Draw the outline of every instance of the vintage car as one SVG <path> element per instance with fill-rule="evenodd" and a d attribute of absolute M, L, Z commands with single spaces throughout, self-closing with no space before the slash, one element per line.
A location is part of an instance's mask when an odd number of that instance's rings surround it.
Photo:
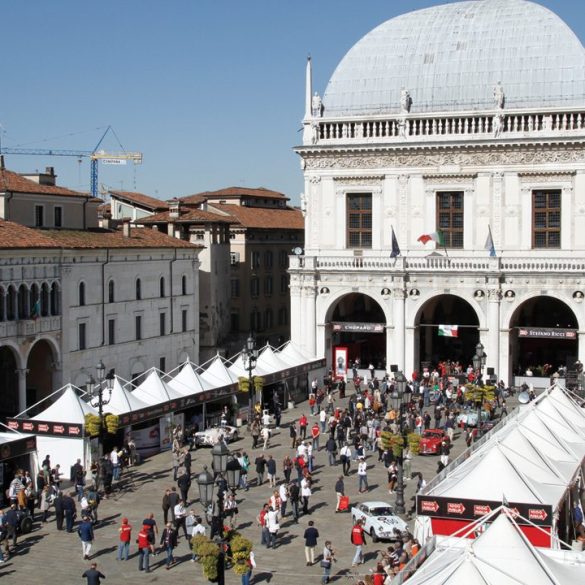
<path fill-rule="evenodd" d="M 364 520 L 363 528 L 371 537 L 374 543 L 381 539 L 392 539 L 396 537 L 397 533 L 402 533 L 408 530 L 407 523 L 398 516 L 394 514 L 391 504 L 381 501 L 370 501 L 359 504 L 352 508 L 352 518 L 354 525 L 360 518 Z"/>
<path fill-rule="evenodd" d="M 478 420 L 478 413 L 477 409 L 465 409 L 458 415 L 456 421 L 458 426 L 462 428 L 466 426 L 471 427 L 476 427 Z M 481 410 L 481 418 L 482 422 L 488 421 L 490 417 L 490 413 L 485 410 Z"/>
<path fill-rule="evenodd" d="M 440 448 L 442 441 L 449 440 L 444 430 L 440 429 L 429 429 L 423 431 L 420 442 L 420 446 L 419 455 L 439 454 Z"/>
<path fill-rule="evenodd" d="M 196 446 L 213 446 L 223 440 L 227 443 L 235 441 L 239 438 L 238 428 L 228 425 L 224 426 L 215 426 L 199 432 L 195 433 L 194 438 L 194 442 Z"/>

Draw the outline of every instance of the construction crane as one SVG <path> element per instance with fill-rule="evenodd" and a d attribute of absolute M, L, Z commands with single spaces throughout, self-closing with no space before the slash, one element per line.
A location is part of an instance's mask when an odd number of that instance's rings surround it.
<path fill-rule="evenodd" d="M 28 155 L 47 156 L 74 156 L 78 158 L 90 158 L 90 192 L 93 197 L 98 197 L 98 163 L 100 160 L 109 164 L 125 164 L 126 161 L 132 161 L 135 165 L 142 164 L 143 156 L 142 152 L 128 152 L 122 149 L 120 152 L 109 152 L 102 149 L 98 150 L 106 135 L 111 131 L 120 143 L 112 127 L 108 126 L 95 147 L 92 151 L 86 151 L 63 149 L 38 149 L 0 146 L 0 154 Z"/>

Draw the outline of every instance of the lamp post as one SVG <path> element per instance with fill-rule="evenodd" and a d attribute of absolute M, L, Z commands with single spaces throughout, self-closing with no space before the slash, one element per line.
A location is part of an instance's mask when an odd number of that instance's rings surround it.
<path fill-rule="evenodd" d="M 472 359 L 473 367 L 476 373 L 476 384 L 478 387 L 483 386 L 482 375 L 482 370 L 486 363 L 487 355 L 484 350 L 484 346 L 480 341 L 476 346 L 476 352 Z M 481 414 L 483 398 L 483 393 L 479 393 L 479 401 L 476 394 L 476 399 L 478 411 L 477 430 L 477 436 L 481 437 Z"/>
<path fill-rule="evenodd" d="M 398 461 L 397 480 L 396 493 L 395 510 L 397 514 L 405 514 L 404 487 L 404 460 L 405 438 L 404 412 L 405 408 L 405 390 L 407 385 L 405 376 L 402 372 L 398 372 L 395 376 L 395 382 L 397 390 L 399 403 L 399 433 L 402 439 L 402 451 Z"/>
<path fill-rule="evenodd" d="M 98 380 L 97 383 L 90 373 L 87 383 L 87 390 L 90 398 L 97 398 L 97 402 L 99 421 L 99 425 L 98 444 L 100 448 L 103 447 L 103 432 L 104 424 L 103 415 L 103 409 L 110 401 L 115 378 L 112 369 L 106 376 L 106 367 L 101 359 L 96 366 L 96 372 Z M 108 398 L 104 398 L 104 389 L 108 390 L 109 394 Z"/>
<path fill-rule="evenodd" d="M 253 371 L 256 367 L 258 356 L 258 350 L 256 344 L 256 340 L 251 332 L 246 340 L 246 344 L 242 351 L 243 360 L 248 373 L 249 390 L 248 388 L 249 396 L 249 407 L 248 424 L 250 424 L 254 416 L 255 398 L 255 391 L 253 375 Z"/>

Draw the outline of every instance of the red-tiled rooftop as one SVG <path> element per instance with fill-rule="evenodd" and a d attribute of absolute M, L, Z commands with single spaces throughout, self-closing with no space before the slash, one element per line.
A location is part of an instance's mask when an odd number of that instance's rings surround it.
<path fill-rule="evenodd" d="M 220 213 L 207 211 L 195 208 L 181 208 L 179 212 L 179 218 L 171 218 L 168 211 L 159 213 L 137 220 L 136 223 L 141 224 L 146 224 L 167 223 L 171 222 L 180 223 L 235 223 L 233 218 Z"/>
<path fill-rule="evenodd" d="M 256 188 L 238 187 L 229 187 L 215 191 L 207 191 L 179 198 L 180 202 L 187 203 L 196 204 L 205 200 L 218 199 L 231 199 L 244 197 L 251 198 L 276 199 L 286 201 L 290 200 L 282 193 L 278 192 L 261 187 Z"/>
<path fill-rule="evenodd" d="M 110 194 L 119 199 L 140 205 L 154 211 L 163 210 L 168 209 L 168 203 L 150 196 L 138 192 L 120 191 L 109 191 Z"/>
<path fill-rule="evenodd" d="M 232 216 L 244 227 L 250 228 L 283 229 L 293 229 L 304 230 L 304 219 L 300 210 L 288 207 L 282 208 L 245 207 L 228 204 L 213 204 L 213 207 L 218 209 Z"/>
<path fill-rule="evenodd" d="M 101 229 L 81 230 L 40 230 L 26 227 L 10 221 L 0 220 L 0 249 L 32 248 L 61 249 L 92 249 L 115 248 L 196 248 L 200 247 L 167 235 L 159 231 L 147 228 L 131 228 L 130 237 L 125 237 L 121 230 L 105 230 Z"/>
<path fill-rule="evenodd" d="M 0 192 L 5 192 L 54 195 L 86 198 L 89 197 L 88 193 L 74 191 L 60 186 L 40 184 L 35 181 L 26 178 L 12 171 L 0 168 Z M 95 201 L 102 201 L 96 198 L 90 198 Z"/>

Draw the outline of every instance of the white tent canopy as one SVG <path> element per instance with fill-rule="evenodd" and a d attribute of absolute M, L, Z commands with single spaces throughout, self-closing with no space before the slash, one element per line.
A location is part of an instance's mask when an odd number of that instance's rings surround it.
<path fill-rule="evenodd" d="M 289 342 L 280 350 L 278 354 L 280 358 L 289 361 L 294 365 L 299 365 L 313 361 L 317 358 L 306 355 L 303 351 L 291 342 Z"/>
<path fill-rule="evenodd" d="M 179 373 L 175 375 L 173 379 L 168 382 L 168 386 L 173 390 L 183 396 L 187 396 L 205 391 L 209 386 L 202 381 L 200 376 L 198 375 L 190 362 L 185 362 Z"/>
<path fill-rule="evenodd" d="M 257 364 L 259 368 L 266 370 L 270 373 L 280 372 L 291 367 L 292 364 L 284 359 L 278 354 L 274 352 L 272 348 L 267 344 L 260 354 L 258 358 Z"/>
<path fill-rule="evenodd" d="M 201 377 L 205 382 L 215 383 L 214 387 L 218 387 L 235 383 L 238 377 L 229 370 L 218 354 L 211 362 L 201 375 Z"/>
<path fill-rule="evenodd" d="M 108 404 L 104 406 L 104 412 L 110 412 L 116 415 L 124 414 L 125 413 L 145 408 L 149 405 L 142 401 L 131 392 L 125 389 L 120 382 L 119 378 L 115 376 L 111 395 L 109 399 Z M 97 408 L 97 399 L 94 400 L 92 405 Z"/>
<path fill-rule="evenodd" d="M 180 398 L 181 394 L 172 389 L 162 381 L 158 373 L 154 368 L 147 377 L 133 392 L 133 396 L 148 405 L 156 405 L 176 398 Z"/>
<path fill-rule="evenodd" d="M 242 377 L 248 378 L 249 373 L 247 367 L 247 365 L 244 359 L 242 354 L 240 353 L 234 361 L 228 368 L 231 374 L 237 378 Z M 261 367 L 257 364 L 255 368 L 251 371 L 253 376 L 263 376 L 272 373 Z"/>
<path fill-rule="evenodd" d="M 51 422 L 60 422 L 74 424 L 84 424 L 86 414 L 98 414 L 96 410 L 79 396 L 73 385 L 69 384 L 65 387 L 61 396 L 52 404 L 38 415 L 31 417 L 33 420 L 37 420 Z"/>
<path fill-rule="evenodd" d="M 436 549 L 408 581 L 408 585 L 518 585 L 523 582 L 532 585 L 557 585 L 582 582 L 585 569 L 585 557 L 580 553 L 563 550 L 563 557 L 553 550 L 536 548 L 529 542 L 515 522 L 502 512 L 478 539 L 450 537 L 438 544 Z"/>

